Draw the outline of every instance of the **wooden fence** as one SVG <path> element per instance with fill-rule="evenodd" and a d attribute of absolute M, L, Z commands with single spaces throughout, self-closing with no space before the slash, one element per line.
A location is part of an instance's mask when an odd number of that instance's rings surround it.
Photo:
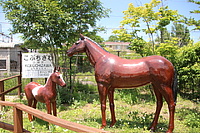
<path fill-rule="evenodd" d="M 23 128 L 23 111 L 30 114 L 34 115 L 36 117 L 48 122 L 59 126 L 73 131 L 80 132 L 108 132 L 103 130 L 102 130 L 91 127 L 90 127 L 72 122 L 64 120 L 48 114 L 36 109 L 30 107 L 20 103 L 17 103 L 5 101 L 5 94 L 6 94 L 11 91 L 18 88 L 18 96 L 20 96 L 22 91 L 22 88 L 21 75 L 17 75 L 8 78 L 2 79 L 0 81 L 0 95 L 1 99 L 0 104 L 1 108 L 5 106 L 12 106 L 13 108 L 13 117 L 14 125 L 8 124 L 9 123 L 0 122 L 0 128 L 11 131 L 15 133 L 30 132 L 24 129 Z M 11 79 L 13 78 L 18 78 L 18 85 L 15 86 L 5 91 L 4 90 L 4 81 Z"/>
<path fill-rule="evenodd" d="M 12 131 L 15 133 L 30 132 L 24 129 L 23 128 L 23 118 L 22 111 L 23 111 L 30 114 L 34 115 L 36 117 L 48 122 L 59 126 L 73 131 L 80 132 L 109 132 L 103 130 L 94 128 L 68 121 L 61 119 L 52 115 L 48 114 L 36 109 L 30 107 L 20 103 L 17 103 L 5 101 L 0 101 L 0 105 L 8 106 L 12 106 L 13 107 L 14 117 L 13 115 L 14 122 L 14 126 L 6 123 L 0 122 L 0 128 L 3 128 L 7 130 Z"/>
<path fill-rule="evenodd" d="M 1 101 L 5 101 L 5 94 L 6 94 L 11 91 L 12 91 L 18 88 L 18 96 L 20 97 L 22 90 L 22 84 L 21 75 L 16 75 L 11 77 L 5 78 L 0 80 L 0 93 Z M 14 78 L 18 78 L 18 84 L 15 86 L 5 91 L 4 88 L 4 81 L 11 79 L 13 79 Z M 0 109 L 2 109 L 3 106 L 2 105 Z"/>
<path fill-rule="evenodd" d="M 18 88 L 18 96 L 20 96 L 22 91 L 22 88 L 21 75 L 17 75 L 3 79 L 0 80 L 0 96 L 2 101 L 5 101 L 5 99 L 4 95 L 11 91 L 13 91 L 13 90 Z M 18 78 L 18 84 L 15 86 L 5 91 L 4 90 L 4 81 L 11 79 L 13 78 Z"/>

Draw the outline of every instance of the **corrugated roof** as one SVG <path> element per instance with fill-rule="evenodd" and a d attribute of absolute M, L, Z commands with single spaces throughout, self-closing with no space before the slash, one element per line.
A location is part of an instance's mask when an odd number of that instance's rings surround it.
<path fill-rule="evenodd" d="M 0 48 L 13 48 L 17 45 L 19 45 L 19 44 L 12 42 L 8 43 L 2 42 L 0 42 Z"/>
<path fill-rule="evenodd" d="M 104 42 L 106 46 L 107 45 L 129 45 L 131 43 L 127 42 Z"/>

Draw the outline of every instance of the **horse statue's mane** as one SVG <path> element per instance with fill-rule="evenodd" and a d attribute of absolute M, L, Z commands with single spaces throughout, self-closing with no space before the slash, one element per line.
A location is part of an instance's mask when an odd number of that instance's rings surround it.
<path fill-rule="evenodd" d="M 85 39 L 87 39 L 94 43 L 105 51 L 108 52 L 107 50 L 106 50 L 99 44 L 90 38 L 86 36 L 85 37 L 84 35 Z"/>

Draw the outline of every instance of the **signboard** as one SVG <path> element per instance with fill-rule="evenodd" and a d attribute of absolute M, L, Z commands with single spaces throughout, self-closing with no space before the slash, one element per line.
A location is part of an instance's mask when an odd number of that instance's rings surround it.
<path fill-rule="evenodd" d="M 22 78 L 48 78 L 48 77 L 53 71 L 53 66 L 51 62 L 52 60 L 51 55 L 46 53 L 22 53 Z"/>

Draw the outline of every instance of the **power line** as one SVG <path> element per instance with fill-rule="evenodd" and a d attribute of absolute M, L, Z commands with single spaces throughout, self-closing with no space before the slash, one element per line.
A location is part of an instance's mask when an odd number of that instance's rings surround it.
<path fill-rule="evenodd" d="M 109 29 L 113 30 L 117 29 L 115 30 L 120 29 L 122 29 L 122 28 L 117 27 L 119 28 L 106 27 L 105 29 L 111 30 Z M 141 29 L 135 29 L 123 28 L 123 29 L 128 30 L 143 30 Z M 200 32 L 200 30 L 191 30 L 188 32 Z M 174 31 L 178 33 L 180 32 L 180 33 L 185 31 Z M 172 30 L 167 30 L 168 32 L 172 32 Z"/>

